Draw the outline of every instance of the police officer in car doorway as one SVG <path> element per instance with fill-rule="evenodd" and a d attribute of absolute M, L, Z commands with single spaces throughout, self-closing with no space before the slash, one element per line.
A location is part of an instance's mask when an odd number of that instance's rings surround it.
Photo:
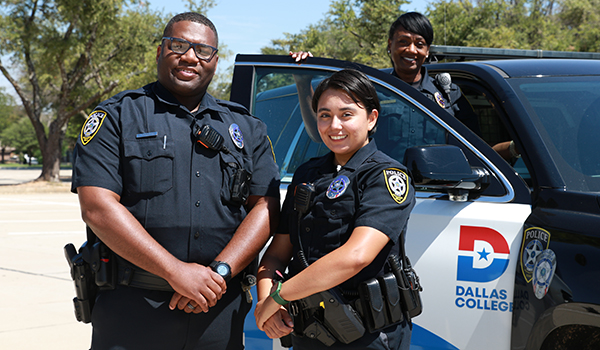
<path fill-rule="evenodd" d="M 251 307 L 242 283 L 248 269 L 269 237 L 279 212 L 279 176 L 264 124 L 240 105 L 216 99 L 206 92 L 215 72 L 218 60 L 218 35 L 213 23 L 203 15 L 189 12 L 176 15 L 167 24 L 156 55 L 158 80 L 137 90 L 122 92 L 101 103 L 90 115 L 82 130 L 75 152 L 72 189 L 79 197 L 83 219 L 93 233 L 87 244 L 103 242 L 113 253 L 99 261 L 111 265 L 100 278 L 103 285 L 98 293 L 91 317 L 93 328 L 92 349 L 243 349 L 243 319 Z"/>

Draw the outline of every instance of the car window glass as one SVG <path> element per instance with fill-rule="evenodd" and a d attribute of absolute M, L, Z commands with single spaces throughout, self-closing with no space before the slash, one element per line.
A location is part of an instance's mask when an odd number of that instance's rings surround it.
<path fill-rule="evenodd" d="M 577 191 L 600 191 L 600 137 L 600 82 L 598 78 L 588 77 L 565 77 L 559 78 L 548 77 L 540 78 L 515 79 L 511 82 L 529 112 L 544 142 L 569 189 Z"/>
<path fill-rule="evenodd" d="M 254 88 L 255 94 L 252 105 L 252 113 L 266 123 L 269 136 L 272 142 L 276 160 L 280 170 L 282 181 L 288 183 L 297 167 L 311 158 L 323 155 L 329 151 L 323 143 L 313 141 L 309 136 L 302 120 L 302 115 L 297 86 L 299 75 L 314 89 L 320 81 L 331 74 L 330 72 L 306 68 L 300 69 L 265 67 L 257 67 Z M 484 166 L 476 156 L 455 139 L 450 140 L 445 129 L 432 119 L 417 105 L 387 87 L 374 83 L 381 105 L 381 110 L 376 132 L 373 136 L 379 149 L 403 163 L 406 148 L 415 146 L 452 143 L 460 146 L 474 166 Z M 485 192 L 489 195 L 504 195 L 506 191 L 498 181 Z M 417 91 L 410 90 L 411 94 Z"/>
<path fill-rule="evenodd" d="M 442 144 L 446 144 L 446 133 L 443 128 L 428 117 L 422 110 L 395 93 L 381 86 L 375 85 L 380 100 L 381 110 L 376 133 L 374 135 L 378 148 L 399 161 L 403 162 L 405 150 L 410 147 L 423 145 Z"/>
<path fill-rule="evenodd" d="M 502 120 L 506 118 L 500 114 L 503 112 L 494 106 L 501 106 L 492 96 L 488 91 L 476 83 L 467 80 L 459 79 L 453 81 L 459 85 L 463 94 L 471 104 L 475 113 L 478 117 L 480 129 L 480 137 L 491 147 L 499 143 L 512 140 Z M 512 160 L 511 164 L 516 171 L 530 187 L 532 186 L 530 174 L 523 160 L 520 158 Z"/>
<path fill-rule="evenodd" d="M 280 169 L 282 181 L 290 181 L 294 171 L 301 164 L 311 158 L 324 154 L 329 150 L 321 143 L 312 142 L 304 129 L 298 95 L 293 73 L 299 73 L 295 69 L 278 69 L 270 67 L 266 68 L 258 67 L 254 87 L 256 92 L 252 106 L 252 113 L 266 123 L 268 135 L 271 140 L 277 163 Z M 302 75 L 310 75 L 312 82 L 313 89 L 323 79 L 332 73 L 314 70 L 311 75 L 308 71 L 303 70 Z"/>

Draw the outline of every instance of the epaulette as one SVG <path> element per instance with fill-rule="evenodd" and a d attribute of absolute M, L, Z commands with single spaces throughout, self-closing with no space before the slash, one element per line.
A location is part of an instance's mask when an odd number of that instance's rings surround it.
<path fill-rule="evenodd" d="M 226 100 L 217 99 L 215 98 L 216 102 L 220 105 L 225 107 L 233 111 L 242 114 L 252 115 L 251 114 L 248 109 L 244 106 L 238 103 Z"/>
<path fill-rule="evenodd" d="M 139 96 L 147 95 L 148 93 L 145 86 L 144 87 L 133 90 L 125 90 L 121 91 L 114 95 L 106 99 L 99 104 L 99 106 L 105 106 L 114 104 L 119 103 L 126 97 Z"/>

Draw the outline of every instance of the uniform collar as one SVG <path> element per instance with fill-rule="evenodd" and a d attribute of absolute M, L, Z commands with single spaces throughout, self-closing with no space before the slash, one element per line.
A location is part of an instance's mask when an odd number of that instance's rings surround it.
<path fill-rule="evenodd" d="M 166 104 L 177 106 L 181 105 L 180 104 L 178 100 L 158 81 L 157 81 L 151 86 L 151 90 L 157 98 L 160 101 Z"/>
<path fill-rule="evenodd" d="M 156 81 L 151 88 L 152 92 L 155 94 L 159 101 L 163 102 L 163 103 L 175 106 L 180 106 L 181 108 L 185 108 L 159 81 Z M 217 100 L 211 95 L 209 93 L 205 93 L 201 101 L 198 110 L 193 114 L 197 115 L 202 113 L 207 110 L 210 110 L 218 112 L 224 112 L 228 111 L 226 108 L 218 104 Z"/>
<path fill-rule="evenodd" d="M 370 139 L 370 142 L 357 151 L 342 168 L 350 170 L 355 170 L 362 164 L 372 155 L 378 150 L 376 143 L 374 139 Z"/>
<path fill-rule="evenodd" d="M 433 95 L 437 92 L 438 92 L 438 88 L 434 85 L 434 79 L 430 77 L 427 71 L 427 68 L 423 66 L 422 69 L 421 73 L 422 77 L 421 82 L 419 87 L 419 91 L 426 91 Z"/>
<path fill-rule="evenodd" d="M 423 66 L 421 68 L 421 79 L 418 85 L 419 86 L 415 86 L 416 89 L 421 92 L 426 91 L 430 93 L 431 94 L 433 94 L 439 90 L 435 87 L 433 79 L 428 75 L 427 67 Z M 399 78 L 394 69 L 392 69 L 392 75 Z"/>

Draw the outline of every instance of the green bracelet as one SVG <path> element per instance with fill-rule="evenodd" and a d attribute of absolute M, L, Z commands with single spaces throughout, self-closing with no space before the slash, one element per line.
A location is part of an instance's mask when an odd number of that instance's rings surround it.
<path fill-rule="evenodd" d="M 278 280 L 278 284 L 276 289 L 272 294 L 271 292 L 270 297 L 272 297 L 275 302 L 281 305 L 287 305 L 289 302 L 282 298 L 279 294 L 282 286 L 282 282 Z"/>

